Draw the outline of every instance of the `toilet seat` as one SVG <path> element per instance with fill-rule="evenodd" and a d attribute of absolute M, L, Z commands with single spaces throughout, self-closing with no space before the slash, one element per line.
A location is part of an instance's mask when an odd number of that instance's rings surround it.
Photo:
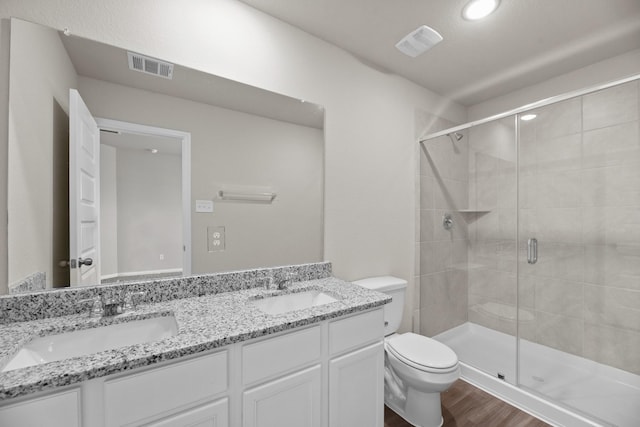
<path fill-rule="evenodd" d="M 458 359 L 456 353 L 445 345 L 433 339 L 420 335 L 412 333 L 404 333 L 404 334 L 392 336 L 386 340 L 386 344 L 387 350 L 404 363 L 416 369 L 427 372 L 436 373 L 446 373 L 454 371 L 458 368 Z"/>

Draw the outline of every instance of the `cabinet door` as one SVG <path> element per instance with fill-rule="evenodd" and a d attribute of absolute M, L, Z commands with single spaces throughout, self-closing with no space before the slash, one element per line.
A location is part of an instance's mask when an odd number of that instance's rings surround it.
<path fill-rule="evenodd" d="M 182 413 L 148 424 L 148 427 L 228 427 L 228 399 L 225 398 L 218 401 L 192 409 Z"/>
<path fill-rule="evenodd" d="M 329 392 L 329 418 L 331 427 L 382 427 L 384 420 L 384 350 L 383 343 L 380 342 L 334 359 L 330 361 Z"/>
<path fill-rule="evenodd" d="M 76 427 L 80 426 L 80 389 L 74 389 L 68 391 L 45 396 L 28 400 L 0 408 L 0 426 L 5 427 Z"/>
<path fill-rule="evenodd" d="M 127 425 L 139 425 L 162 416 L 169 416 L 190 407 L 211 401 L 218 395 L 226 391 L 228 386 L 227 350 L 194 358 L 184 361 L 170 364 L 108 380 L 104 385 L 105 427 L 118 427 Z"/>
<path fill-rule="evenodd" d="M 319 427 L 321 423 L 321 366 L 316 366 L 275 380 L 249 390 L 243 393 L 243 427 Z"/>

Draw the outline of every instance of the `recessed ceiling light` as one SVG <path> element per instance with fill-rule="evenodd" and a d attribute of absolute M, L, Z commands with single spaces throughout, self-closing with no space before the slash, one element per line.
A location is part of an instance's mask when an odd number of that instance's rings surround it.
<path fill-rule="evenodd" d="M 472 0 L 463 8 L 462 15 L 464 19 L 471 20 L 478 20 L 483 18 L 487 16 L 497 9 L 499 5 L 500 1 L 498 0 Z"/>
<path fill-rule="evenodd" d="M 538 115 L 534 114 L 530 113 L 532 114 L 527 114 L 520 116 L 521 120 L 525 121 L 529 121 L 535 119 L 537 116 Z"/>

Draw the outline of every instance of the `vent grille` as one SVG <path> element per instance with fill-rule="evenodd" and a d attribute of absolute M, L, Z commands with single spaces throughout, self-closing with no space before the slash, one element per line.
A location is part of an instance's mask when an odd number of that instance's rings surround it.
<path fill-rule="evenodd" d="M 442 36 L 435 30 L 425 25 L 423 25 L 403 38 L 401 41 L 396 44 L 396 48 L 400 50 L 402 53 L 415 58 L 428 50 L 443 40 Z"/>
<path fill-rule="evenodd" d="M 168 79 L 172 79 L 173 73 L 173 64 L 162 61 L 136 53 L 128 52 L 128 57 L 129 69 Z"/>

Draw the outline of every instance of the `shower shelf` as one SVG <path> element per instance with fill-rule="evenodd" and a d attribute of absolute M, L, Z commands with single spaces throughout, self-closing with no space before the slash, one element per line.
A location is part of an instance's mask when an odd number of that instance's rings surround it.
<path fill-rule="evenodd" d="M 489 213 L 492 211 L 490 210 L 469 209 L 460 209 L 456 211 L 460 213 Z"/>

